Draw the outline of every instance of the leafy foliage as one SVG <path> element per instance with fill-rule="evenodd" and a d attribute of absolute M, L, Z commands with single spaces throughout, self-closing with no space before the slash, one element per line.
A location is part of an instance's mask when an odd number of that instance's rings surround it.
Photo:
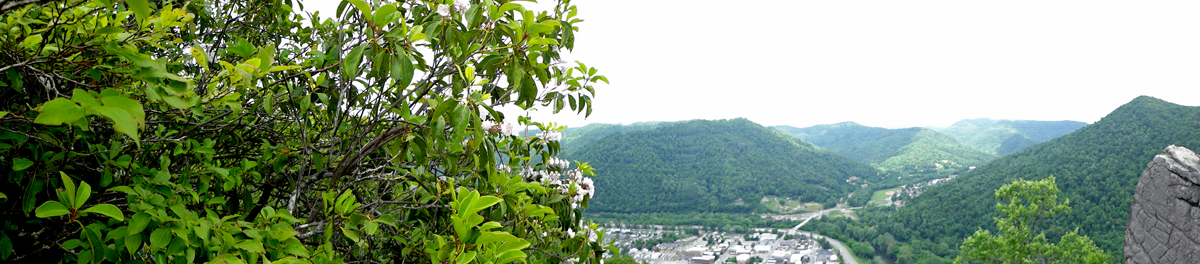
<path fill-rule="evenodd" d="M 592 169 L 584 162 L 572 169 L 547 163 L 560 152 L 557 140 L 546 137 L 520 137 L 496 132 L 484 123 L 505 123 L 551 131 L 562 128 L 502 114 L 500 106 L 590 114 L 594 83 L 609 81 L 586 64 L 560 62 L 561 54 L 573 48 L 578 28 L 577 8 L 565 0 L 552 3 L 552 10 L 536 11 L 506 0 L 385 2 L 370 0 L 344 0 L 334 14 L 308 13 L 291 0 L 225 1 L 68 0 L 6 2 L 0 15 L 0 111 L 0 165 L 11 170 L 1 173 L 0 204 L 11 209 L 0 212 L 0 261 L 13 262 L 341 263 L 345 262 L 596 263 L 606 251 L 602 228 L 581 219 L 594 187 L 584 184 Z M 520 172 L 572 173 L 574 179 L 550 182 L 522 178 Z"/>
<path fill-rule="evenodd" d="M 1058 190 L 1054 176 L 1038 181 L 1019 180 L 1001 187 L 995 193 L 997 200 L 1008 200 L 1008 204 L 999 203 L 995 206 L 1005 217 L 995 219 L 996 227 L 1000 234 L 992 235 L 989 231 L 981 229 L 971 236 L 965 239 L 961 247 L 961 255 L 955 259 L 955 263 L 981 262 L 986 263 L 1108 263 L 1112 257 L 1096 247 L 1088 237 L 1078 235 L 1078 230 L 1070 232 L 1062 236 L 1060 243 L 1050 243 L 1043 232 L 1038 231 L 1038 225 L 1046 219 L 1070 210 L 1068 203 L 1058 204 L 1057 199 Z"/>
<path fill-rule="evenodd" d="M 994 119 L 968 119 L 959 121 L 949 127 L 933 129 L 951 136 L 977 149 L 990 154 L 1003 156 L 1036 144 L 1044 142 L 1072 132 L 1089 124 L 1075 121 L 1043 121 L 1021 120 L 995 120 Z"/>
<path fill-rule="evenodd" d="M 686 212 L 748 212 L 760 209 L 759 201 L 766 195 L 794 197 L 799 201 L 825 203 L 830 207 L 858 186 L 845 181 L 852 176 L 876 175 L 875 170 L 836 154 L 821 150 L 744 119 L 711 121 L 701 120 L 682 122 L 647 130 L 613 134 L 584 146 L 569 157 L 588 161 L 606 176 L 596 179 L 596 184 L 609 190 L 592 201 L 593 211 L 630 213 L 649 212 L 681 213 Z"/>

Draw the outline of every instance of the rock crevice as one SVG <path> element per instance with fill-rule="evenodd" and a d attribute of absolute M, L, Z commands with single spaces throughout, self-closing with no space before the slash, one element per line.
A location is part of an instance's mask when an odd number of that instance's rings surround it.
<path fill-rule="evenodd" d="M 1124 250 L 1126 263 L 1196 263 L 1200 258 L 1200 231 L 1200 155 L 1185 148 L 1173 145 L 1166 148 L 1163 154 L 1157 155 L 1140 176 L 1133 199 L 1127 226 Z"/>

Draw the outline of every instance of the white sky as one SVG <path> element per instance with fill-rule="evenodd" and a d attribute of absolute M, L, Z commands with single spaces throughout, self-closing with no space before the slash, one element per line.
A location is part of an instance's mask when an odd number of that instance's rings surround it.
<path fill-rule="evenodd" d="M 858 1 L 687 1 L 575 0 L 583 20 L 571 60 L 581 60 L 608 77 L 612 85 L 598 85 L 593 115 L 585 120 L 582 115 L 533 113 L 539 119 L 577 127 L 589 123 L 622 123 L 744 117 L 764 125 L 806 126 L 851 121 L 878 127 L 947 126 L 958 120 L 972 118 L 1095 121 L 1141 94 L 1184 105 L 1200 106 L 1200 1 L 1021 1 Z"/>

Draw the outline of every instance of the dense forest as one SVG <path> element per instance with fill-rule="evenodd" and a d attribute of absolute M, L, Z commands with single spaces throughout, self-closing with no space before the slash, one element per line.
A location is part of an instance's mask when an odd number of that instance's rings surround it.
<path fill-rule="evenodd" d="M 1030 146 L 1056 138 L 1076 130 L 1088 124 L 1076 121 L 1043 121 L 1021 120 L 998 120 L 982 118 L 984 119 L 968 119 L 957 122 L 950 127 L 940 128 L 930 128 L 951 136 L 983 152 L 1001 156 L 1015 152 Z"/>
<path fill-rule="evenodd" d="M 766 195 L 789 197 L 805 202 L 817 202 L 830 206 L 859 187 L 847 181 L 851 176 L 874 177 L 878 174 L 871 168 L 844 157 L 800 141 L 744 119 L 710 121 L 704 120 L 681 122 L 648 130 L 612 134 L 582 147 L 567 157 L 572 159 L 588 161 L 601 176 L 595 179 L 597 185 L 604 189 L 590 202 L 593 212 L 619 212 L 623 213 L 656 212 L 684 213 L 691 212 L 750 212 L 760 209 L 759 201 Z"/>
<path fill-rule="evenodd" d="M 963 238 L 980 228 L 993 229 L 991 221 L 998 213 L 992 207 L 998 202 L 989 193 L 1002 185 L 1017 179 L 1036 180 L 1054 175 L 1062 192 L 1059 196 L 1069 200 L 1072 211 L 1047 222 L 1045 227 L 1048 237 L 1060 236 L 1078 226 L 1082 235 L 1091 236 L 1099 247 L 1116 255 L 1121 255 L 1125 227 L 1136 182 L 1148 163 L 1168 145 L 1178 145 L 1193 149 L 1200 147 L 1200 137 L 1195 136 L 1200 129 L 1200 108 L 1177 105 L 1154 98 L 1142 96 L 1120 107 L 1096 123 L 1061 137 L 1003 157 L 914 198 L 904 207 L 892 215 L 888 225 L 904 227 L 889 232 L 899 240 L 932 245 L 945 244 L 955 249 Z M 938 255 L 947 256 L 951 251 L 935 251 Z"/>
<path fill-rule="evenodd" d="M 601 123 L 590 124 L 580 127 L 575 127 L 569 128 L 563 131 L 563 137 L 559 142 L 565 156 L 583 146 L 612 134 L 626 132 L 652 129 L 663 125 L 667 125 L 674 122 L 639 122 L 627 125 L 613 124 L 599 124 Z M 531 132 L 530 135 L 536 134 L 536 132 Z"/>
<path fill-rule="evenodd" d="M 773 128 L 788 133 L 800 139 L 826 149 L 887 171 L 904 171 L 912 173 L 952 166 L 968 166 L 981 165 L 996 157 L 965 145 L 954 138 L 926 128 L 890 129 L 864 126 L 853 122 L 844 122 L 830 125 L 821 125 L 803 128 L 797 128 L 789 126 L 778 126 Z"/>

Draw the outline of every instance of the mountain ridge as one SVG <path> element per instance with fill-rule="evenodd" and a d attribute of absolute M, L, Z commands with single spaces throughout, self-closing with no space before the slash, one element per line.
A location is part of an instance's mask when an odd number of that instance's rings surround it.
<path fill-rule="evenodd" d="M 1053 175 L 1057 178 L 1061 191 L 1060 195 L 1071 202 L 1072 211 L 1047 222 L 1046 230 L 1048 237 L 1057 237 L 1074 227 L 1079 227 L 1082 235 L 1088 235 L 1103 249 L 1120 255 L 1133 192 L 1139 175 L 1147 163 L 1167 145 L 1176 145 L 1194 149 L 1200 146 L 1200 138 L 1192 131 L 1200 131 L 1200 108 L 1173 104 L 1153 97 L 1141 96 L 1116 109 L 1099 121 L 1057 138 L 1024 149 L 995 160 L 971 172 L 930 189 L 918 197 L 912 199 L 892 217 L 893 221 L 919 237 L 935 243 L 946 243 L 953 246 L 961 242 L 962 238 L 980 228 L 993 229 L 990 220 L 999 214 L 990 208 L 996 203 L 995 198 L 986 194 L 1005 184 L 1017 179 L 1036 180 Z"/>
<path fill-rule="evenodd" d="M 1016 120 L 980 118 L 960 120 L 949 127 L 926 127 L 951 136 L 968 145 L 987 153 L 999 156 L 1007 155 L 1038 143 L 1048 141 L 1076 130 L 1089 124 L 1082 122 L 1068 120 L 1056 121 Z"/>
<path fill-rule="evenodd" d="M 816 202 L 831 205 L 860 186 L 847 181 L 853 176 L 870 177 L 878 175 L 874 169 L 832 152 L 821 149 L 745 119 L 727 120 L 696 120 L 679 122 L 646 130 L 613 133 L 586 145 L 566 156 L 570 159 L 588 161 L 597 171 L 596 184 L 601 191 L 590 202 L 589 212 L 639 213 L 644 212 L 749 212 L 762 210 L 758 200 L 767 195 L 793 197 L 804 202 Z"/>
<path fill-rule="evenodd" d="M 910 128 L 892 129 L 865 126 L 854 122 L 843 122 L 832 124 L 799 128 L 788 126 L 776 126 L 771 128 L 786 132 L 795 137 L 823 148 L 843 155 L 883 170 L 897 171 L 906 170 L 918 171 L 922 169 L 939 169 L 946 166 L 958 166 L 963 167 L 983 164 L 996 157 L 970 147 L 949 136 L 927 128 L 914 127 Z"/>

